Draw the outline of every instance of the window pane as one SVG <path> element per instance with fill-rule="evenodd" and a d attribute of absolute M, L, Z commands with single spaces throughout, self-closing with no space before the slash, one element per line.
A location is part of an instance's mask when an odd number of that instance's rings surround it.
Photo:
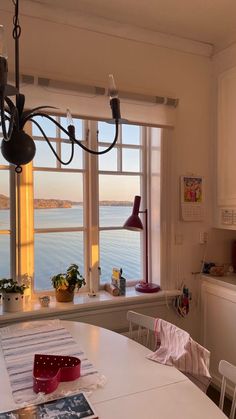
<path fill-rule="evenodd" d="M 55 233 L 35 234 L 35 278 L 34 282 L 36 290 L 53 289 L 50 278 L 56 274 L 65 272 L 68 266 L 73 263 L 78 264 L 82 274 L 84 274 L 83 233 L 81 232 L 68 232 L 64 233 Z"/>
<path fill-rule="evenodd" d="M 0 267 L 0 278 L 9 278 L 10 276 L 10 236 L 8 235 L 0 235 L 0 262 L 1 260 Z"/>
<path fill-rule="evenodd" d="M 140 145 L 140 132 L 141 128 L 139 126 L 131 125 L 127 125 L 123 124 L 122 127 L 122 143 L 125 144 Z"/>
<path fill-rule="evenodd" d="M 39 200 L 35 202 L 35 228 L 72 227 L 83 226 L 83 208 L 82 204 L 83 198 L 83 190 L 82 173 L 66 173 L 56 172 L 52 173 L 48 172 L 34 172 L 35 198 Z"/>
<path fill-rule="evenodd" d="M 107 153 L 99 156 L 99 170 L 104 171 L 117 171 L 117 150 L 118 149 L 114 148 Z M 99 151 L 102 151 L 106 149 L 103 147 L 99 147 Z"/>
<path fill-rule="evenodd" d="M 112 227 L 123 226 L 128 217 L 131 215 L 132 211 L 132 202 L 130 201 L 131 202 L 127 202 L 127 206 L 115 205 L 117 206 L 106 204 L 108 205 L 100 205 L 100 226 L 103 227 L 108 226 Z"/>
<path fill-rule="evenodd" d="M 49 146 L 45 140 L 41 141 L 37 141 L 35 142 L 36 146 L 36 153 L 33 161 L 34 167 L 56 167 L 56 158 L 53 153 Z M 51 141 L 50 141 L 52 146 L 57 153 L 56 147 L 56 143 Z"/>
<path fill-rule="evenodd" d="M 83 165 L 82 161 L 82 150 L 79 146 L 75 144 L 74 149 L 74 156 L 72 162 L 68 165 L 64 166 L 63 164 L 62 167 L 67 168 L 82 169 Z M 62 160 L 66 162 L 70 159 L 71 155 L 71 151 L 72 149 L 71 144 L 63 143 L 61 145 L 61 152 Z"/>
<path fill-rule="evenodd" d="M 134 172 L 140 172 L 141 168 L 140 156 L 140 150 L 132 149 L 123 149 L 122 152 L 122 169 L 123 171 Z"/>
<path fill-rule="evenodd" d="M 100 222 L 100 226 L 122 226 L 131 212 L 134 198 L 135 195 L 140 195 L 140 176 L 133 176 L 99 175 L 99 196 L 100 206 L 99 210 Z"/>
<path fill-rule="evenodd" d="M 101 277 L 101 283 L 110 282 L 111 275 L 113 267 L 122 268 L 124 277 L 128 280 L 137 280 L 141 279 L 141 249 L 140 242 L 141 234 L 142 233 L 124 230 L 116 231 L 100 231 L 100 255 Z"/>
<path fill-rule="evenodd" d="M 100 121 L 99 123 L 98 121 L 98 128 L 99 134 L 98 139 L 99 137 L 99 142 L 105 142 L 112 143 L 114 139 L 115 135 L 115 125 Z"/>
<path fill-rule="evenodd" d="M 10 202 L 9 198 L 10 194 L 9 187 L 9 171 L 7 170 L 0 170 L 0 229 L 2 230 L 6 230 L 10 229 L 10 209 L 9 211 L 10 206 Z"/>
<path fill-rule="evenodd" d="M 38 117 L 40 116 L 32 118 L 40 125 L 46 135 L 47 136 L 53 138 L 57 137 L 56 136 L 56 125 L 45 117 Z M 43 137 L 42 133 L 41 132 L 36 125 L 37 124 L 32 123 L 32 135 L 35 136 Z M 56 120 L 56 117 L 51 117 L 55 120 Z"/>
<path fill-rule="evenodd" d="M 82 130 L 83 125 L 82 124 L 82 120 L 74 118 L 73 119 L 73 123 L 75 127 L 75 135 L 76 139 L 80 140 L 84 140 L 82 134 L 83 131 Z M 64 129 L 65 128 L 67 131 L 67 118 L 65 117 L 61 117 L 60 119 L 60 123 Z M 67 139 L 68 139 L 68 135 L 67 135 L 62 131 L 60 131 L 60 138 Z"/>

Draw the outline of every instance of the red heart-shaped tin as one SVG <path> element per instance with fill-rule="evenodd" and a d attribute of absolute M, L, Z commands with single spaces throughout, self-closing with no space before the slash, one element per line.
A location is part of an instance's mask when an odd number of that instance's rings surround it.
<path fill-rule="evenodd" d="M 80 377 L 80 369 L 81 363 L 80 359 L 75 357 L 69 356 L 48 355 L 42 354 L 35 354 L 34 362 L 33 379 L 33 388 L 36 393 L 41 392 L 48 394 L 54 391 L 57 387 L 60 382 L 65 381 L 71 381 L 76 379 Z"/>

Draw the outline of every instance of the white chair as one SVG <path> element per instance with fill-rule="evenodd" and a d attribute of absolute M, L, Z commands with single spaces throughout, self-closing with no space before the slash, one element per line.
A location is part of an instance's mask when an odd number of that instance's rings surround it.
<path fill-rule="evenodd" d="M 219 408 L 223 411 L 226 386 L 226 379 L 230 380 L 235 386 L 234 391 L 231 408 L 229 419 L 234 419 L 235 414 L 236 402 L 236 366 L 224 360 L 221 360 L 219 364 L 219 371 L 223 378 L 222 377 L 221 392 L 220 397 Z"/>
<path fill-rule="evenodd" d="M 129 338 L 134 340 L 150 349 L 155 350 L 155 347 L 156 341 L 154 333 L 155 319 L 152 317 L 145 315 L 132 311 L 128 311 L 127 314 L 127 319 L 129 323 Z M 138 328 L 136 327 L 134 326 L 138 326 Z"/>

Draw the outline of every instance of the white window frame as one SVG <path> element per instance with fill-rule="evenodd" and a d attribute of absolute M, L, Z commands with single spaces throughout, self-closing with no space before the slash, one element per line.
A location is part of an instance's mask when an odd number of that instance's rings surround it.
<path fill-rule="evenodd" d="M 147 181 L 147 155 L 146 150 L 147 132 L 147 128 L 141 126 L 137 124 L 140 130 L 140 145 L 128 144 L 122 142 L 122 130 L 120 130 L 120 134 L 117 143 L 115 147 L 117 150 L 117 159 L 118 161 L 117 170 L 111 171 L 98 170 L 98 179 L 100 175 L 125 176 L 135 176 L 140 177 L 140 194 L 142 197 L 142 208 L 146 208 L 147 202 L 147 187 L 146 189 Z M 138 172 L 126 171 L 122 170 L 122 150 L 127 149 L 140 150 L 140 171 Z M 108 226 L 100 227 L 99 222 L 98 223 L 98 235 L 102 231 L 116 231 L 123 230 L 123 226 Z M 142 231 L 140 235 L 141 245 L 141 253 L 142 257 L 141 261 L 141 273 L 142 277 L 143 277 L 144 258 L 143 245 L 144 247 L 143 239 L 143 235 Z M 131 286 L 135 284 L 142 279 L 142 278 L 134 278 L 133 280 L 127 281 L 127 285 Z M 107 147 L 111 144 L 99 141 L 98 147 Z M 99 209 L 99 195 L 98 193 L 96 204 Z M 104 288 L 104 284 L 100 283 L 99 285 L 100 289 Z M 132 208 L 130 208 L 130 215 L 132 211 Z M 109 281 L 109 278 L 106 279 Z"/>
<path fill-rule="evenodd" d="M 10 185 L 11 191 L 10 195 L 11 201 L 11 275 L 20 280 L 26 275 L 33 278 L 34 272 L 34 259 L 32 248 L 29 249 L 27 257 L 22 257 L 21 238 L 21 233 L 22 227 L 27 230 L 28 238 L 33 239 L 33 207 L 28 214 L 26 207 L 33 198 L 33 183 L 32 179 L 34 171 L 74 172 L 83 173 L 84 183 L 84 226 L 72 228 L 54 228 L 50 229 L 40 228 L 35 229 L 35 233 L 62 232 L 76 231 L 84 233 L 84 274 L 87 280 L 87 289 L 92 289 L 97 291 L 105 286 L 99 283 L 99 232 L 106 230 L 121 230 L 123 227 L 99 227 L 99 205 L 98 182 L 99 174 L 109 175 L 133 175 L 141 177 L 141 186 L 142 208 L 146 208 L 150 200 L 148 195 L 149 187 L 149 152 L 147 152 L 148 130 L 150 128 L 142 126 L 137 123 L 141 128 L 142 134 L 142 141 L 141 145 L 121 144 L 119 140 L 116 146 L 119 151 L 121 148 L 134 149 L 140 149 L 142 157 L 141 172 L 124 172 L 120 170 L 114 171 L 98 171 L 98 159 L 90 154 L 84 152 L 84 164 L 83 169 L 72 169 L 64 167 L 61 168 L 59 162 L 55 168 L 37 167 L 33 168 L 31 164 L 24 166 L 21 176 L 15 174 L 13 166 L 10 171 L 11 178 Z M 83 138 L 86 138 L 86 134 L 88 129 L 90 134 L 85 142 L 87 146 L 94 149 L 98 146 L 105 147 L 110 144 L 101 141 L 97 142 L 97 121 L 89 121 L 81 118 L 84 122 Z M 32 287 L 31 291 L 37 296 L 47 293 L 54 294 L 53 290 L 35 291 L 32 280 Z M 91 182 L 91 178 L 94 178 L 94 172 L 97 176 L 97 182 Z M 59 137 L 50 139 L 54 142 L 62 141 Z M 0 170 L 8 168 L 8 166 L 1 165 Z M 44 141 L 42 137 L 35 137 L 36 140 Z M 141 253 L 143 256 L 143 267 L 144 265 L 144 253 L 141 247 Z M 31 133 L 31 127 L 29 127 L 27 132 Z M 9 234 L 9 231 L 0 234 Z M 25 185 L 28 185 L 26 190 Z"/>

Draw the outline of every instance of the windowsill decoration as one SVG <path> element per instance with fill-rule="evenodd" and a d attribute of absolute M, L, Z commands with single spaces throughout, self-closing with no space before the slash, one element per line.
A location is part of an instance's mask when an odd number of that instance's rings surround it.
<path fill-rule="evenodd" d="M 24 296 L 24 292 L 27 287 L 25 284 L 20 284 L 16 281 L 11 278 L 9 279 L 4 279 L 0 280 L 0 291 L 2 295 L 3 312 L 16 312 L 23 311 Z"/>
<path fill-rule="evenodd" d="M 79 270 L 79 266 L 75 264 L 71 264 L 67 269 L 66 273 L 60 273 L 52 277 L 52 283 L 55 290 L 56 300 L 59 302 L 72 302 L 74 298 L 74 293 L 76 289 L 80 289 L 84 285 L 86 285 L 85 279 L 84 279 Z"/>

